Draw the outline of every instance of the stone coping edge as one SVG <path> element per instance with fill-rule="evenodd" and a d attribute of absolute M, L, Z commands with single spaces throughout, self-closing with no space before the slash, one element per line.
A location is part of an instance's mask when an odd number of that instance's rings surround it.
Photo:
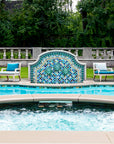
<path fill-rule="evenodd" d="M 112 131 L 0 131 L 0 144 L 18 144 L 26 144 L 24 143 L 33 144 L 34 142 L 34 144 L 38 143 L 36 144 L 66 144 L 64 143 L 69 144 L 114 144 L 114 132 Z"/>
<path fill-rule="evenodd" d="M 14 81 L 10 82 L 0 82 L 0 85 L 13 85 L 28 86 L 35 86 L 50 87 L 69 87 L 82 86 L 86 86 L 101 85 L 114 85 L 114 82 L 100 82 L 86 81 L 88 82 L 84 81 L 83 83 L 75 83 L 71 84 L 73 83 L 69 84 L 43 84 L 37 83 L 23 82 L 25 81 L 21 82 L 22 81 L 18 82 L 20 81 L 12 82 Z"/>
<path fill-rule="evenodd" d="M 113 104 L 114 104 L 114 96 L 97 95 L 81 94 L 25 94 L 23 95 L 1 95 L 0 98 L 0 104 L 7 103 L 12 103 L 27 102 L 32 102 L 47 101 L 66 101 L 79 102 L 77 103 L 84 102 L 100 103 Z"/>

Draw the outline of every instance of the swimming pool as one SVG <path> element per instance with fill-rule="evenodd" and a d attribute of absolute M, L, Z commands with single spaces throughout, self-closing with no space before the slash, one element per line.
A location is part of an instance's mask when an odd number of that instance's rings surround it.
<path fill-rule="evenodd" d="M 67 87 L 44 87 L 38 86 L 40 87 L 36 86 L 29 86 L 13 85 L 0 85 L 0 95 L 8 95 L 25 94 L 86 94 L 99 95 L 103 95 L 114 96 L 114 85 L 97 85 L 83 86 Z"/>
<path fill-rule="evenodd" d="M 76 107 L 72 106 L 65 105 L 64 104 L 62 108 L 57 108 L 57 106 L 53 104 L 50 104 L 49 107 L 40 108 L 39 109 L 38 104 L 29 103 L 31 104 L 23 104 L 6 106 L 0 106 L 0 130 L 33 130 L 37 131 L 37 130 L 41 131 L 44 130 L 48 131 L 52 130 L 61 131 L 114 131 L 114 108 L 113 106 L 105 105 L 98 105 L 85 103 L 83 104 L 77 104 Z"/>

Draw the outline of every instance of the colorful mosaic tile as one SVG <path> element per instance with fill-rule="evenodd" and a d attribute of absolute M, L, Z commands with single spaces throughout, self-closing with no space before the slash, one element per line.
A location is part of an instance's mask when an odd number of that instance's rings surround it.
<path fill-rule="evenodd" d="M 36 83 L 56 84 L 69 83 L 78 83 L 83 82 L 83 81 L 85 77 L 85 65 L 79 64 L 77 60 L 76 62 L 75 56 L 67 52 L 61 51 L 50 51 L 45 53 L 41 55 L 40 54 L 39 60 L 34 64 L 30 65 L 30 78 L 31 82 Z"/>

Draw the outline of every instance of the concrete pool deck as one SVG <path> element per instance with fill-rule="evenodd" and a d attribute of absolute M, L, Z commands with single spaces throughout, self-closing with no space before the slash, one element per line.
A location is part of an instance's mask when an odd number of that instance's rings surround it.
<path fill-rule="evenodd" d="M 31 144 L 35 143 L 40 144 L 114 144 L 114 131 L 0 131 L 0 144 L 25 144 Z M 69 94 L 65 95 L 55 94 L 51 95 L 49 94 L 45 95 L 37 94 L 33 95 L 19 95 L 7 96 L 9 95 L 4 96 L 0 96 L 0 103 L 4 103 L 17 102 L 21 101 L 26 102 L 26 101 L 31 102 L 31 101 L 36 102 L 40 100 L 70 100 L 78 102 L 90 102 L 107 103 L 114 104 L 114 96 L 102 96 L 94 95 L 96 96 L 90 95 L 80 95 L 72 94 L 69 98 Z M 29 80 L 23 79 L 19 83 L 18 81 L 14 82 L 8 81 L 10 82 L 1 81 L 1 78 L 0 80 L 0 84 L 3 85 L 29 85 L 34 86 L 32 85 L 39 86 L 49 86 L 49 85 L 39 84 L 33 84 L 28 81 Z M 97 85 L 114 85 L 114 82 L 95 82 L 91 80 L 90 81 L 88 80 L 81 84 L 75 84 L 69 85 L 65 84 L 64 86 L 70 86 Z M 60 85 L 51 85 L 52 86 L 63 86 L 62 84 Z"/>

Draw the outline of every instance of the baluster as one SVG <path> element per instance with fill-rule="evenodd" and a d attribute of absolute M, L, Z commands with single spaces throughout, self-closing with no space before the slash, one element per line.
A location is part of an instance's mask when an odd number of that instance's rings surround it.
<path fill-rule="evenodd" d="M 76 56 L 78 56 L 78 50 L 77 48 L 75 52 Z"/>
<path fill-rule="evenodd" d="M 28 59 L 28 49 L 26 49 L 26 59 Z"/>
<path fill-rule="evenodd" d="M 4 53 L 3 55 L 3 59 L 6 59 L 6 49 L 3 49 Z"/>
<path fill-rule="evenodd" d="M 104 56 L 106 56 L 106 50 L 104 50 Z"/>
<path fill-rule="evenodd" d="M 99 50 L 97 48 L 96 53 L 97 59 L 99 56 Z"/>
<path fill-rule="evenodd" d="M 13 49 L 11 49 L 11 59 L 13 59 Z"/>
<path fill-rule="evenodd" d="M 22 58 L 21 57 L 21 49 L 18 49 L 18 59 Z"/>
<path fill-rule="evenodd" d="M 113 55 L 113 50 L 111 50 L 111 59 L 113 59 L 114 58 Z"/>

